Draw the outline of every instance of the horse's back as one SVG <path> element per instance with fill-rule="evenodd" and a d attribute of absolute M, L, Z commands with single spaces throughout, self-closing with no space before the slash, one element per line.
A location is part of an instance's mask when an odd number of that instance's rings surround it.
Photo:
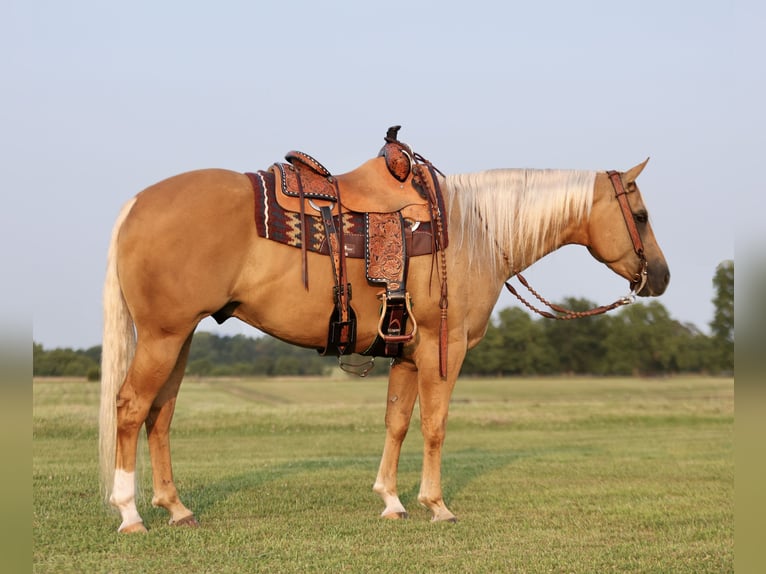
<path fill-rule="evenodd" d="M 137 202 L 129 217 L 133 218 L 139 213 L 150 214 L 149 220 L 160 214 L 167 214 L 171 212 L 184 212 L 192 216 L 203 216 L 207 214 L 218 214 L 219 210 L 235 207 L 242 202 L 252 202 L 252 190 L 248 178 L 242 173 L 221 169 L 204 169 L 182 173 L 165 179 L 146 188 L 137 195 Z"/>

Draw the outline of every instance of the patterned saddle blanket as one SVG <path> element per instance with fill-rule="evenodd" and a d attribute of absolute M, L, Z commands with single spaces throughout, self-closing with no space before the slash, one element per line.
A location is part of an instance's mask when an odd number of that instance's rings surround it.
<path fill-rule="evenodd" d="M 301 224 L 301 216 L 299 211 L 286 210 L 277 200 L 277 181 L 273 170 L 248 173 L 254 188 L 255 204 L 255 224 L 259 236 L 293 247 L 302 248 L 304 243 L 308 251 L 330 255 L 329 243 L 321 218 L 317 215 L 307 214 L 305 229 Z M 406 251 L 409 257 L 432 254 L 435 247 L 432 221 L 417 221 L 401 215 L 403 225 Z M 345 242 L 345 256 L 353 258 L 365 258 L 368 223 L 368 214 L 356 212 L 344 212 L 342 225 Z M 339 228 L 341 224 L 339 216 L 334 214 L 335 225 Z"/>

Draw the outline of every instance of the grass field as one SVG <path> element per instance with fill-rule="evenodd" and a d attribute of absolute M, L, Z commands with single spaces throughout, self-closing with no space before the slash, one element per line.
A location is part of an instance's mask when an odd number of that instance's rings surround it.
<path fill-rule="evenodd" d="M 411 519 L 394 523 L 377 518 L 383 504 L 371 490 L 383 444 L 385 380 L 187 380 L 182 388 L 172 432 L 175 473 L 181 496 L 202 523 L 199 529 L 169 527 L 165 512 L 150 507 L 150 468 L 146 462 L 139 478 L 144 491 L 139 507 L 150 533 L 134 537 L 116 534 L 120 519 L 102 506 L 97 479 L 97 384 L 68 380 L 34 381 L 33 472 L 33 556 L 35 572 L 285 572 L 537 572 L 588 573 L 617 572 L 732 573 L 734 539 L 733 380 L 706 378 L 634 379 L 556 379 L 459 380 L 453 399 L 443 465 L 445 500 L 460 521 L 456 524 L 431 524 L 427 513 L 417 505 L 421 441 L 416 415 L 402 454 L 399 487 Z"/>

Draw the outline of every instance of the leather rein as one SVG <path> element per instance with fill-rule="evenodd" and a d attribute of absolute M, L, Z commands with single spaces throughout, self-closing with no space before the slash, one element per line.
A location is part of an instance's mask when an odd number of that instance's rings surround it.
<path fill-rule="evenodd" d="M 648 263 L 645 257 L 643 243 L 632 211 L 627 196 L 627 192 L 622 182 L 619 171 L 609 170 L 607 174 L 612 184 L 632 242 L 634 251 L 639 258 L 640 266 L 631 283 L 631 293 L 610 304 L 601 306 L 585 311 L 574 311 L 551 303 L 536 292 L 519 272 L 513 273 L 524 287 L 539 301 L 551 309 L 554 313 L 539 309 L 522 297 L 507 280 L 504 286 L 529 309 L 546 318 L 558 320 L 569 320 L 600 315 L 617 308 L 634 302 L 636 296 L 645 286 L 648 275 Z"/>

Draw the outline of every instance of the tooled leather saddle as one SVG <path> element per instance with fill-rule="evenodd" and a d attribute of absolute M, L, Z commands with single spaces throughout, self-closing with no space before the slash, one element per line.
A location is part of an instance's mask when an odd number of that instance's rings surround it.
<path fill-rule="evenodd" d="M 444 205 L 435 167 L 396 138 L 400 125 L 389 128 L 380 154 L 349 173 L 335 176 L 312 156 L 293 150 L 286 155 L 287 163 L 276 163 L 267 170 L 249 174 L 255 193 L 255 221 L 259 235 L 302 250 L 304 287 L 308 288 L 307 251 L 328 254 L 334 277 L 334 307 L 330 316 L 327 345 L 318 352 L 342 357 L 353 352 L 356 336 L 356 315 L 351 305 L 352 289 L 346 275 L 346 257 L 365 258 L 367 282 L 385 286 L 380 295 L 382 307 L 376 340 L 362 354 L 367 356 L 400 357 L 405 344 L 415 336 L 417 327 L 406 285 L 408 261 L 411 257 L 443 252 L 448 242 Z M 443 320 L 446 328 L 446 277 L 442 277 Z M 363 374 L 372 367 L 372 360 L 356 373 Z M 412 328 L 407 332 L 407 319 L 412 320 Z M 447 274 L 441 259 L 442 275 Z"/>

